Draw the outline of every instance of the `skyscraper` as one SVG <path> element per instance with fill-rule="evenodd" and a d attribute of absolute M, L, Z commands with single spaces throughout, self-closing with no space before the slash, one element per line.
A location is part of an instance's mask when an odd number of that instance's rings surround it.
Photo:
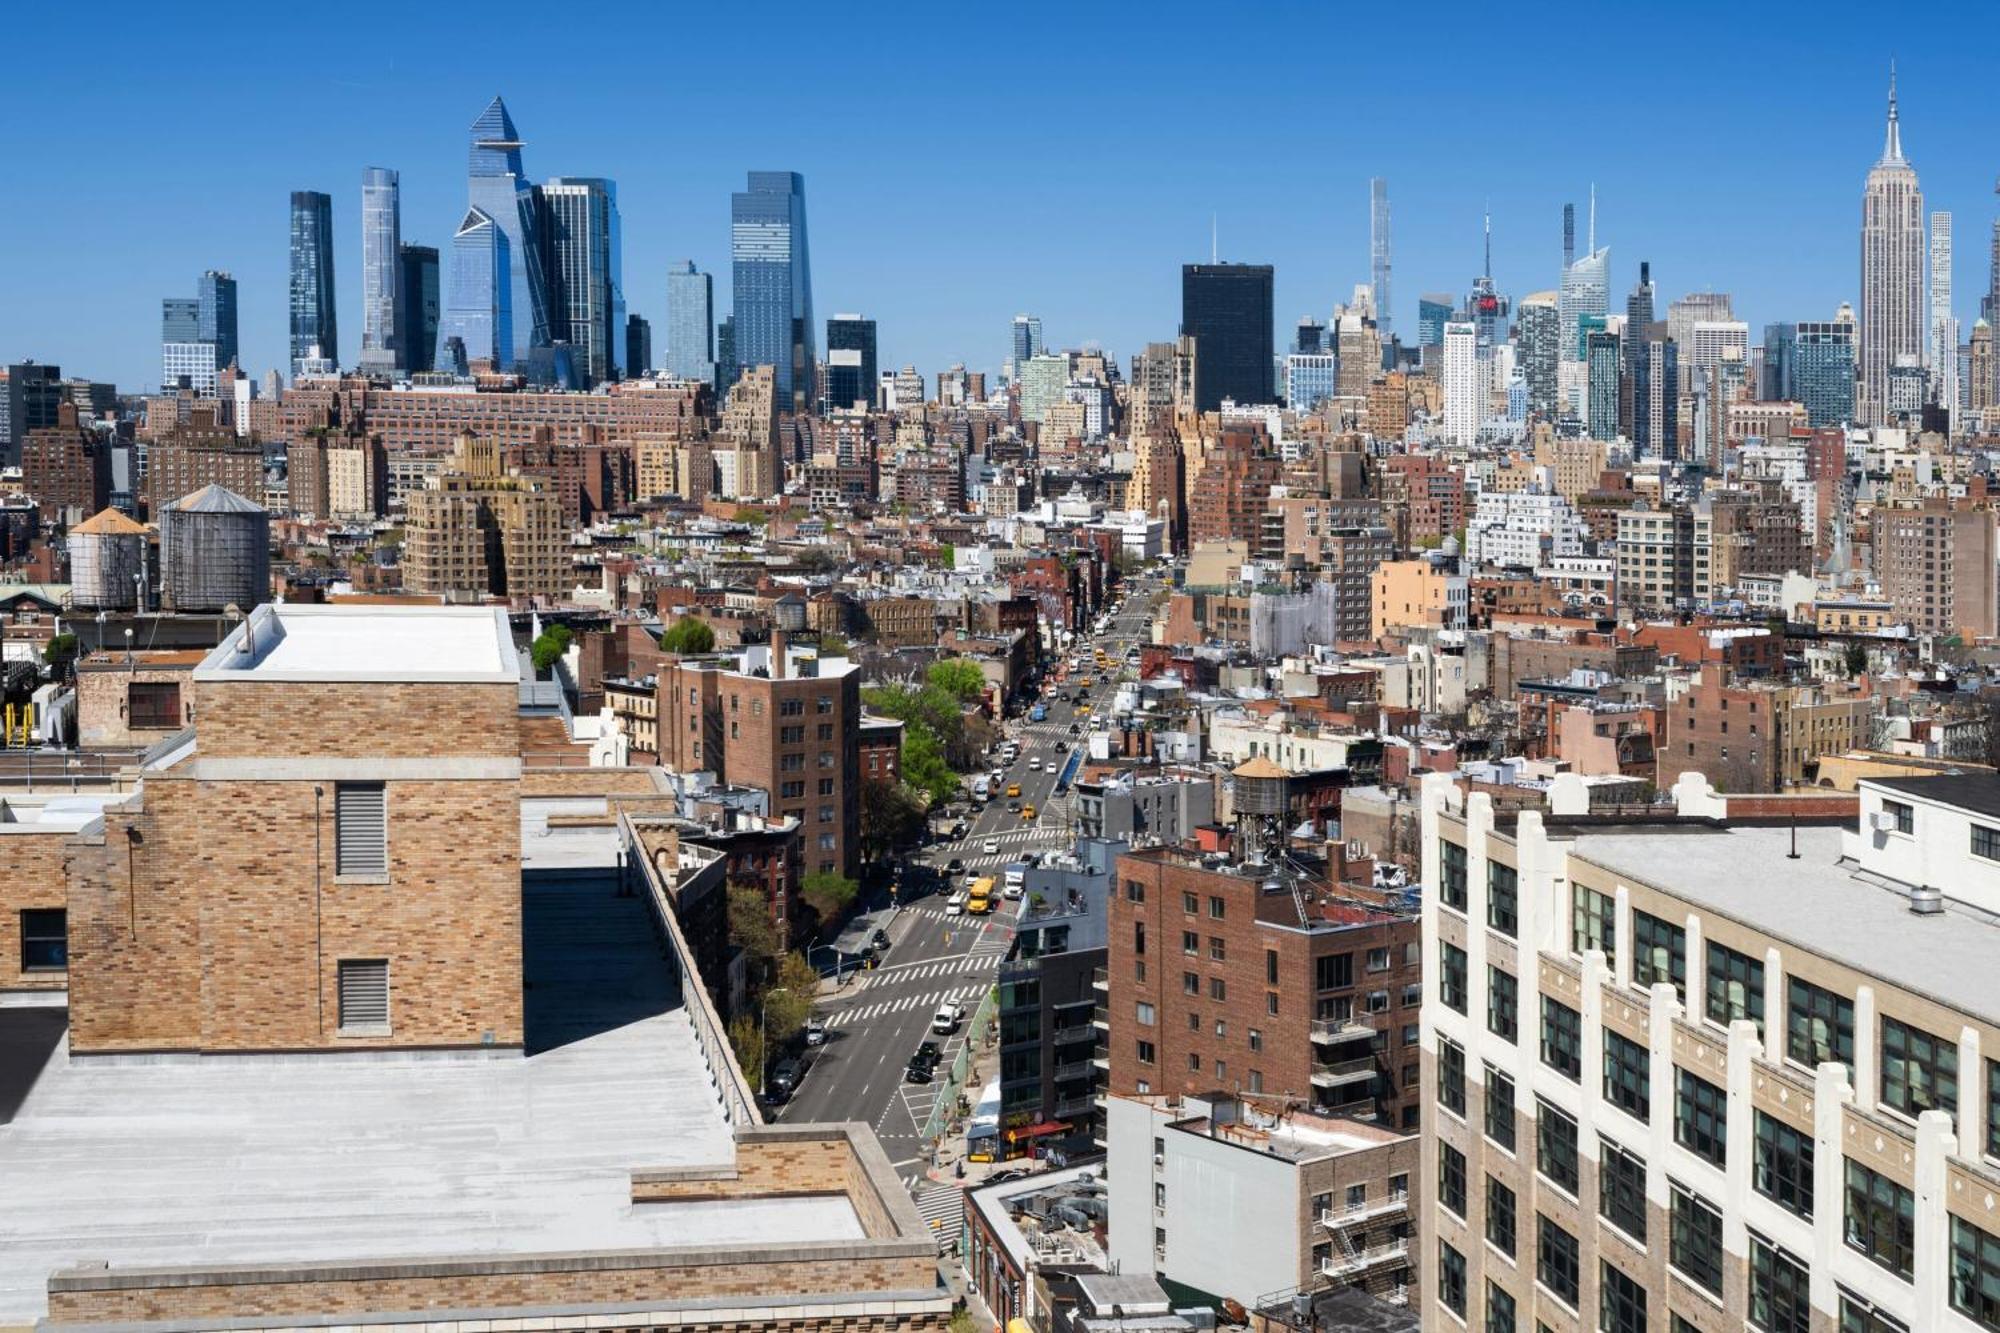
<path fill-rule="evenodd" d="M 732 281 L 735 363 L 741 367 L 768 365 L 774 367 L 779 412 L 805 413 L 817 360 L 803 178 L 798 172 L 754 171 L 748 174 L 747 189 L 732 196 Z"/>
<path fill-rule="evenodd" d="M 648 374 L 653 368 L 651 323 L 635 312 L 627 316 L 625 335 L 625 373 L 634 378 Z"/>
<path fill-rule="evenodd" d="M 316 359 L 337 367 L 339 358 L 335 298 L 331 198 L 326 194 L 313 191 L 294 191 L 291 196 L 290 261 L 290 346 L 292 375 L 296 378 L 307 363 Z"/>
<path fill-rule="evenodd" d="M 1771 402 L 1796 401 L 1796 366 L 1798 325 L 1790 322 L 1767 323 L 1764 330 L 1762 373 L 1759 390 L 1760 399 Z"/>
<path fill-rule="evenodd" d="M 1560 358 L 1559 298 L 1557 293 L 1545 291 L 1529 295 L 1520 302 L 1514 333 L 1518 351 L 1518 361 L 1526 387 L 1528 412 L 1544 420 L 1553 420 L 1556 414 L 1558 395 L 1558 362 Z"/>
<path fill-rule="evenodd" d="M 1377 314 L 1377 330 L 1384 344 L 1388 344 L 1392 336 L 1391 277 L 1391 218 L 1386 179 L 1377 176 L 1370 181 L 1371 212 L 1370 216 L 1371 283 Z"/>
<path fill-rule="evenodd" d="M 1011 328 L 1011 357 L 1016 377 L 1020 374 L 1027 361 L 1042 354 L 1043 346 L 1041 318 L 1023 313 L 1014 317 Z"/>
<path fill-rule="evenodd" d="M 1470 321 L 1452 321 L 1445 326 L 1443 351 L 1444 439 L 1453 446 L 1466 447 L 1475 442 L 1479 425 L 1485 414 L 1490 388 L 1491 351 L 1479 345 L 1476 325 Z"/>
<path fill-rule="evenodd" d="M 197 285 L 197 307 L 198 337 L 214 345 L 216 369 L 224 369 L 239 360 L 237 284 L 229 272 L 210 270 L 204 272 Z"/>
<path fill-rule="evenodd" d="M 1955 411 L 1958 404 L 1958 324 L 1952 313 L 1952 214 L 1947 211 L 1934 211 L 1930 219 L 1930 292 L 1929 327 L 1931 382 L 1931 401 L 1944 405 L 1948 411 Z"/>
<path fill-rule="evenodd" d="M 1620 394 L 1620 429 L 1629 438 L 1636 439 L 1636 365 L 1644 352 L 1648 329 L 1655 319 L 1656 295 L 1648 261 L 1641 261 L 1638 281 L 1628 295 L 1625 312 L 1625 325 L 1622 349 L 1624 363 Z"/>
<path fill-rule="evenodd" d="M 1607 331 L 1593 331 L 1587 335 L 1586 358 L 1588 374 L 1585 419 L 1588 435 L 1595 440 L 1613 440 L 1619 435 L 1619 386 L 1624 367 L 1619 334 Z"/>
<path fill-rule="evenodd" d="M 1884 152 L 1866 176 L 1863 202 L 1859 344 L 1859 418 L 1865 424 L 1880 424 L 1886 417 L 1891 370 L 1903 356 L 1922 360 L 1925 342 L 1923 299 L 1925 250 L 1923 202 L 1916 171 L 1903 156 L 1894 73 L 1892 67 Z"/>
<path fill-rule="evenodd" d="M 549 265 L 545 275 L 552 298 L 549 311 L 551 338 L 570 342 L 576 368 L 590 384 L 620 377 L 624 360 L 625 313 L 620 258 L 621 237 L 615 183 L 607 179 L 554 177 L 542 187 Z"/>
<path fill-rule="evenodd" d="M 1641 343 L 1633 363 L 1633 444 L 1642 457 L 1674 460 L 1679 457 L 1678 419 L 1680 399 L 1677 343 L 1668 335 L 1664 323 L 1655 321 L 1641 334 L 1634 335 L 1628 325 L 1627 336 Z"/>
<path fill-rule="evenodd" d="M 1455 307 L 1453 299 L 1449 294 L 1437 293 L 1424 293 L 1419 301 L 1418 345 L 1420 349 L 1438 348 L 1443 345 L 1444 325 L 1452 319 Z"/>
<path fill-rule="evenodd" d="M 716 383 L 715 325 L 711 274 L 699 271 L 691 260 L 676 261 L 667 274 L 665 343 L 660 366 L 677 378 Z"/>
<path fill-rule="evenodd" d="M 499 368 L 509 368 L 532 349 L 550 345 L 550 309 L 544 272 L 540 193 L 525 176 L 521 154 L 522 142 L 502 99 L 495 97 L 471 126 L 468 165 L 468 211 L 454 239 L 454 273 L 461 245 L 476 212 L 491 224 L 497 239 L 484 243 L 497 250 L 505 266 L 494 293 L 472 292 L 481 302 L 461 312 L 455 308 L 457 281 L 450 283 L 444 322 L 446 337 L 461 336 L 460 328 L 491 328 L 496 307 L 507 310 L 509 334 L 504 345 L 477 351 L 473 339 L 465 340 L 470 359 L 490 358 Z"/>
<path fill-rule="evenodd" d="M 726 393 L 728 388 L 734 384 L 740 372 L 740 365 L 736 353 L 735 321 L 733 314 L 723 317 L 717 324 L 715 334 L 715 382 L 718 396 Z"/>
<path fill-rule="evenodd" d="M 1844 303 L 1832 321 L 1801 321 L 1797 327 L 1795 386 L 1797 398 L 1806 408 L 1810 427 L 1838 426 L 1855 421 L 1857 327 L 1851 308 Z"/>
<path fill-rule="evenodd" d="M 1225 398 L 1244 405 L 1275 402 L 1273 299 L 1274 269 L 1269 265 L 1213 263 L 1183 265 L 1181 335 L 1196 339 L 1195 406 L 1201 412 L 1217 410 Z"/>
<path fill-rule="evenodd" d="M 873 402 L 877 373 L 877 338 L 875 321 L 852 314 L 837 314 L 828 320 L 826 334 L 827 356 L 825 410 L 852 409 L 857 403 L 868 404 Z"/>
<path fill-rule="evenodd" d="M 435 247 L 403 244 L 398 247 L 398 277 L 396 349 L 401 368 L 412 374 L 427 372 L 435 368 L 439 327 L 441 315 L 439 253 Z"/>
<path fill-rule="evenodd" d="M 397 308 L 400 291 L 400 208 L 398 172 L 373 166 L 364 171 L 362 190 L 362 274 L 363 334 L 359 365 L 366 370 L 392 370 L 407 365 L 400 340 Z"/>
<path fill-rule="evenodd" d="M 479 361 L 503 369 L 512 363 L 516 343 L 511 295 L 511 244 L 504 230 L 482 209 L 468 208 L 454 235 L 437 361 L 440 368 L 458 373 Z M 446 358 L 445 346 L 454 345 L 454 356 Z"/>
<path fill-rule="evenodd" d="M 198 393 L 211 396 L 216 390 L 219 372 L 237 359 L 238 350 L 237 291 L 232 275 L 211 269 L 200 278 L 195 298 L 171 297 L 162 301 L 162 389 L 171 390 L 184 379 Z"/>
<path fill-rule="evenodd" d="M 1581 361 L 1586 353 L 1581 321 L 1587 316 L 1602 317 L 1608 315 L 1608 249 L 1595 248 L 1594 225 L 1595 204 L 1593 191 L 1587 247 L 1584 257 L 1566 263 L 1562 273 L 1559 292 L 1560 358 L 1565 361 Z M 1573 216 L 1570 206 L 1565 207 L 1565 252 L 1570 254 L 1573 244 Z"/>

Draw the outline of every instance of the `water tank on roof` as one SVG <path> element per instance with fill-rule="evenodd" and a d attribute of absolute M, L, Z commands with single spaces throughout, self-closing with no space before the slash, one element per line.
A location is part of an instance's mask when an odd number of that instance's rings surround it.
<path fill-rule="evenodd" d="M 1237 767 L 1232 774 L 1234 786 L 1234 806 L 1238 815 L 1283 818 L 1287 814 L 1289 805 L 1288 774 L 1268 758 L 1256 756 Z"/>
<path fill-rule="evenodd" d="M 67 542 L 71 565 L 71 602 L 75 608 L 99 610 L 133 610 L 138 608 L 139 582 L 143 576 L 147 529 L 115 509 L 108 508 L 70 530 Z"/>
<path fill-rule="evenodd" d="M 166 608 L 177 611 L 219 611 L 232 605 L 247 610 L 269 600 L 269 515 L 263 507 L 220 486 L 212 484 L 165 507 L 161 516 L 162 594 Z"/>

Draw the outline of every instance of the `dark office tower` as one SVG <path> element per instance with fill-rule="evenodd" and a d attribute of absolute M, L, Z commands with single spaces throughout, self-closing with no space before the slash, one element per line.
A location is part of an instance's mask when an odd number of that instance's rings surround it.
<path fill-rule="evenodd" d="M 1591 438 L 1598 440 L 1612 440 L 1618 435 L 1619 389 L 1623 364 L 1619 334 L 1596 330 L 1587 335 L 1586 358 L 1587 373 L 1586 426 Z"/>
<path fill-rule="evenodd" d="M 239 351 L 237 301 L 237 284 L 229 273 L 210 270 L 203 274 L 197 286 L 197 315 L 198 337 L 214 345 L 216 366 L 219 371 L 238 361 Z"/>
<path fill-rule="evenodd" d="M 1770 402 L 1796 401 L 1797 324 L 1787 322 L 1775 322 L 1766 324 L 1764 331 L 1763 358 L 1758 393 L 1760 400 Z"/>
<path fill-rule="evenodd" d="M 874 399 L 877 374 L 877 338 L 875 321 L 851 314 L 836 314 L 827 321 L 827 360 L 824 410 L 851 409 L 858 404 L 871 405 Z"/>
<path fill-rule="evenodd" d="M 651 326 L 649 322 L 637 313 L 630 313 L 627 318 L 625 332 L 625 366 L 627 375 L 636 378 L 649 373 L 653 367 Z"/>
<path fill-rule="evenodd" d="M 817 355 L 812 299 L 803 176 L 789 171 L 753 171 L 748 174 L 748 189 L 732 196 L 732 229 L 734 360 L 740 367 L 773 366 L 778 411 L 803 415 L 809 407 Z"/>
<path fill-rule="evenodd" d="M 570 343 L 576 367 L 591 384 L 621 377 L 625 316 L 620 254 L 621 240 L 615 183 L 605 179 L 556 177 L 542 187 L 548 247 L 547 279 L 550 291 L 551 337 Z"/>
<path fill-rule="evenodd" d="M 1574 262 L 1575 212 L 1573 203 L 1566 203 L 1563 207 L 1563 270 L 1566 272 Z"/>
<path fill-rule="evenodd" d="M 1520 303 L 1514 329 L 1518 363 L 1527 389 L 1529 412 L 1543 420 L 1553 420 L 1556 414 L 1559 372 L 1560 316 L 1555 292 L 1541 292 L 1526 297 Z"/>
<path fill-rule="evenodd" d="M 413 374 L 431 371 L 436 366 L 436 350 L 441 312 L 439 278 L 439 251 L 434 247 L 403 244 L 398 249 L 398 292 L 396 306 L 398 356 L 403 369 Z"/>
<path fill-rule="evenodd" d="M 294 191 L 291 196 L 290 265 L 290 335 L 291 373 L 295 379 L 307 363 L 318 360 L 332 366 L 338 366 L 338 344 L 335 302 L 331 200 L 327 194 L 311 191 Z"/>
<path fill-rule="evenodd" d="M 1453 299 L 1449 294 L 1435 293 L 1426 293 L 1419 298 L 1418 335 L 1419 349 L 1442 348 L 1445 325 L 1452 320 L 1455 308 Z"/>
<path fill-rule="evenodd" d="M 24 442 L 28 432 L 58 425 L 60 408 L 64 395 L 60 367 L 29 362 L 8 365 L 4 389 L 6 418 L 0 425 L 0 466 L 19 466 Z"/>
<path fill-rule="evenodd" d="M 1273 268 L 1269 265 L 1217 263 L 1183 265 L 1181 336 L 1195 338 L 1195 401 L 1197 411 L 1216 411 L 1226 398 L 1240 404 L 1267 404 L 1275 401 L 1274 377 Z"/>
<path fill-rule="evenodd" d="M 1643 351 L 1647 327 L 1655 320 L 1655 289 L 1650 277 L 1650 263 L 1642 260 L 1637 284 L 1628 295 L 1623 350 L 1624 363 L 1621 378 L 1619 419 L 1621 432 L 1629 438 L 1634 438 L 1635 403 L 1634 396 L 1636 364 Z"/>
<path fill-rule="evenodd" d="M 739 369 L 736 352 L 735 318 L 733 314 L 723 318 L 716 328 L 715 357 L 716 390 L 718 401 L 736 381 Z"/>
<path fill-rule="evenodd" d="M 1293 349 L 1296 354 L 1317 354 L 1327 351 L 1326 329 L 1324 325 L 1308 315 L 1300 319 L 1297 326 Z"/>

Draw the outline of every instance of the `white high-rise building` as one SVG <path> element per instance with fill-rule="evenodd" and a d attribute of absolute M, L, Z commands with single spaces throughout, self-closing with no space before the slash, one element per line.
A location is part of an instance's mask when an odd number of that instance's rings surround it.
<path fill-rule="evenodd" d="M 1478 345 L 1476 324 L 1452 320 L 1445 325 L 1443 351 L 1444 437 L 1449 444 L 1467 448 L 1475 441 L 1479 425 L 1485 414 L 1490 387 L 1491 360 L 1489 352 Z"/>
<path fill-rule="evenodd" d="M 1932 400 L 1943 405 L 1954 415 L 1959 402 L 1959 347 L 1958 324 L 1952 313 L 1952 215 L 1947 211 L 1932 212 L 1930 219 L 1930 298 L 1929 302 L 1930 390 Z"/>
<path fill-rule="evenodd" d="M 1680 364 L 1689 384 L 1707 381 L 1716 367 L 1731 356 L 1747 365 L 1750 358 L 1750 337 L 1747 322 L 1723 319 L 1696 322 L 1690 328 L 1688 342 L 1680 344 Z"/>
<path fill-rule="evenodd" d="M 1902 154 L 1894 75 L 1892 69 L 1884 153 L 1867 174 L 1863 204 L 1858 415 L 1863 424 L 1880 424 L 1885 420 L 1892 370 L 1902 358 L 1923 359 L 1926 339 L 1924 297 L 1925 232 L 1922 195 L 1916 171 Z"/>
<path fill-rule="evenodd" d="M 1608 248 L 1594 249 L 1567 267 L 1563 273 L 1558 296 L 1560 332 L 1559 356 L 1563 362 L 1583 361 L 1583 340 L 1579 330 L 1580 322 L 1585 315 L 1602 317 L 1608 314 Z"/>
<path fill-rule="evenodd" d="M 364 171 L 362 198 L 362 285 L 363 331 L 360 366 L 369 370 L 394 370 L 404 364 L 396 346 L 398 281 L 400 270 L 400 230 L 399 173 L 386 168 L 370 167 Z"/>

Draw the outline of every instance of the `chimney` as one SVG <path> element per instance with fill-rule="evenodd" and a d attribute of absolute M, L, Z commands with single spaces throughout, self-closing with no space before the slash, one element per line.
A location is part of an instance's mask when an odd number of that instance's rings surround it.
<path fill-rule="evenodd" d="M 784 679 L 786 674 L 786 656 L 787 644 L 785 632 L 774 625 L 769 634 L 770 668 L 770 677 L 774 680 Z"/>

